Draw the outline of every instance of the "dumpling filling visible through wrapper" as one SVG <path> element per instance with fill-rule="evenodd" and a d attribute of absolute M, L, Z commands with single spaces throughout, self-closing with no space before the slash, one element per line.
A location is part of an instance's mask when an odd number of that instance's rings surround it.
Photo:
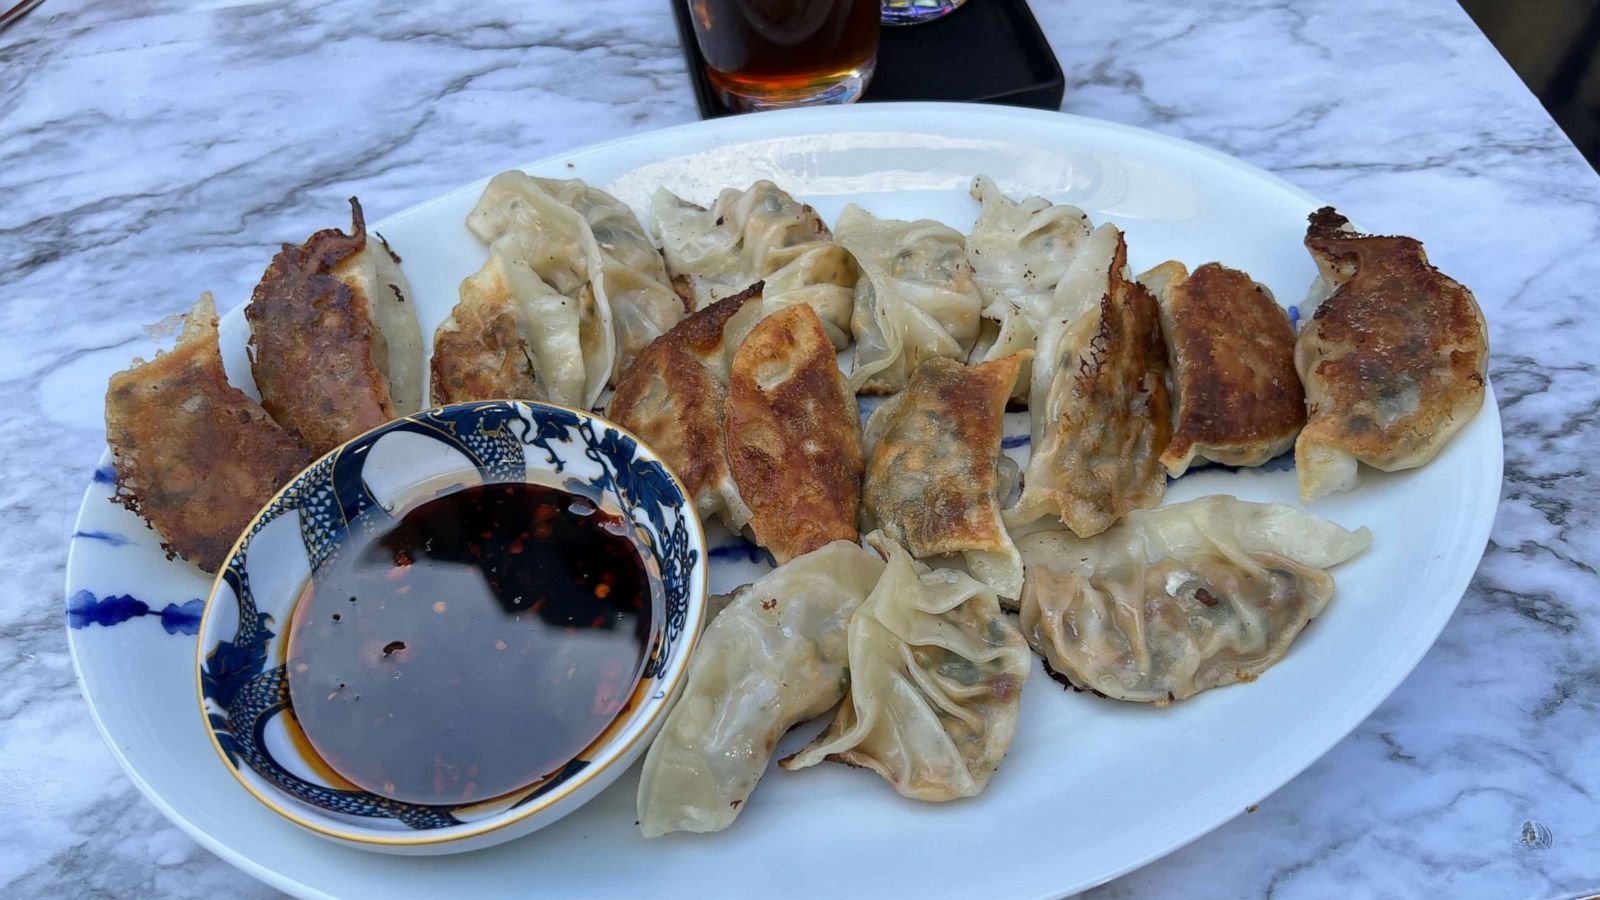
<path fill-rule="evenodd" d="M 684 691 L 645 757 L 638 793 L 639 828 L 647 838 L 678 831 L 711 832 L 727 828 L 740 813 L 765 770 L 779 740 L 791 727 L 826 712 L 844 697 L 849 680 L 846 670 L 848 620 L 885 571 L 882 559 L 853 543 L 841 540 L 797 558 L 737 591 L 732 601 L 706 626 L 691 661 Z"/>
<path fill-rule="evenodd" d="M 852 204 L 846 207 L 836 224 L 835 237 L 855 258 L 862 272 L 856 284 L 851 327 L 855 342 L 850 384 L 855 393 L 892 394 L 903 389 L 918 366 L 931 357 L 965 360 L 978 333 L 981 302 L 966 257 L 965 240 L 959 232 L 933 220 L 904 221 L 880 219 Z"/>
<path fill-rule="evenodd" d="M 1289 506 L 1246 502 L 1229 496 L 1216 495 L 1153 510 L 1137 510 L 1114 528 L 1086 540 L 1060 530 L 1027 535 L 1018 541 L 1028 571 L 1020 608 L 1023 634 L 1053 672 L 1075 685 L 1115 699 L 1166 705 L 1214 687 L 1252 680 L 1281 659 L 1310 620 L 1321 614 L 1334 595 L 1334 580 L 1325 570 L 1354 557 L 1371 543 L 1366 528 L 1352 531 Z"/>
<path fill-rule="evenodd" d="M 818 213 L 772 183 L 762 179 L 744 191 L 724 189 L 709 210 L 685 201 L 662 189 L 657 191 L 652 203 L 651 226 L 660 241 L 673 286 L 695 311 L 723 298 L 740 293 L 759 280 L 765 282 L 762 307 L 769 314 L 800 302 L 811 306 L 821 320 L 836 351 L 848 345 L 858 270 L 853 256 L 836 242 Z"/>
<path fill-rule="evenodd" d="M 958 570 L 921 567 L 896 543 L 879 531 L 866 540 L 888 558 L 884 574 L 849 623 L 848 659 L 850 690 L 832 724 L 805 749 L 780 763 L 788 770 L 806 768 L 827 759 L 874 770 L 903 795 L 919 800 L 942 801 L 978 795 L 987 785 L 1008 750 L 1016 730 L 1022 686 L 1032 665 L 1026 643 L 1001 609 L 993 590 Z"/>

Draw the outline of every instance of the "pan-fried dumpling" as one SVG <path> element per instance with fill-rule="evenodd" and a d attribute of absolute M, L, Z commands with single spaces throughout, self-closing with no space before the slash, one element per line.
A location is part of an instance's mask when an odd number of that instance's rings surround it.
<path fill-rule="evenodd" d="M 488 261 L 460 285 L 460 301 L 435 332 L 432 362 L 431 398 L 435 405 L 489 399 L 547 400 L 570 406 L 583 406 L 586 377 L 582 347 L 579 340 L 580 302 L 558 293 L 542 281 L 525 262 L 492 249 Z"/>
<path fill-rule="evenodd" d="M 581 348 L 585 377 L 578 406 L 591 409 L 615 373 L 620 351 L 616 337 L 613 305 L 606 289 L 607 259 L 583 215 L 544 188 L 537 180 L 519 171 L 507 171 L 493 177 L 467 219 L 468 229 L 511 263 L 525 266 L 560 294 L 576 302 L 578 313 L 577 345 Z"/>
<path fill-rule="evenodd" d="M 1036 331 L 1054 316 L 1056 290 L 1071 260 L 1086 242 L 1092 229 L 1088 216 L 1079 208 L 1034 197 L 1015 202 L 1003 194 L 992 179 L 981 175 L 973 180 L 969 193 L 982 205 L 967 242 L 967 254 L 984 307 L 982 332 L 971 356 L 976 362 L 996 359 L 1021 350 L 1033 349 Z M 1027 402 L 1032 374 L 1027 366 L 1011 400 Z"/>
<path fill-rule="evenodd" d="M 851 321 L 856 350 L 849 384 L 860 394 L 891 394 L 902 389 L 922 360 L 938 357 L 965 360 L 977 336 L 981 303 L 966 256 L 965 238 L 952 228 L 930 220 L 906 221 L 880 219 L 852 204 L 843 211 L 835 227 L 835 239 L 853 255 L 860 269 Z"/>
<path fill-rule="evenodd" d="M 1275 302 L 1270 291 L 1243 272 L 1209 262 L 1190 273 L 1182 263 L 1170 260 L 1137 278 L 1158 297 L 1176 410 L 1174 434 L 1160 460 L 1174 479 L 1184 474 L 1196 457 L 1232 466 L 1259 466 L 1290 449 L 1305 419 L 1304 395 L 1294 365 L 1295 334 L 1286 311 Z"/>
<path fill-rule="evenodd" d="M 1252 680 L 1281 659 L 1306 624 L 1322 612 L 1334 594 L 1334 582 L 1327 570 L 1366 549 L 1371 537 L 1365 527 L 1353 532 L 1289 506 L 1251 503 L 1218 494 L 1160 509 L 1132 511 L 1124 522 L 1095 537 L 1083 540 L 1061 530 L 1031 534 L 1018 540 L 1028 570 L 1021 611 L 1022 633 L 1054 672 L 1076 685 L 1115 699 L 1166 704 L 1214 687 Z"/>
<path fill-rule="evenodd" d="M 863 435 L 867 461 L 863 490 L 863 505 L 870 519 L 918 559 L 961 552 L 970 571 L 1004 598 L 1017 599 L 1023 582 L 1023 564 L 1002 520 L 1001 505 L 1005 499 L 1000 469 L 1003 418 L 1006 401 L 1030 352 L 1026 351 L 971 367 L 937 356 L 919 365 L 906 389 L 883 402 L 871 415 Z"/>
<path fill-rule="evenodd" d="M 647 838 L 675 831 L 710 832 L 725 829 L 738 815 L 765 770 L 778 741 L 791 727 L 826 712 L 844 697 L 847 682 L 847 622 L 885 570 L 879 557 L 851 542 L 837 541 L 789 562 L 743 588 L 704 630 L 689 665 L 686 687 L 645 757 L 638 793 L 638 825 Z"/>
<path fill-rule="evenodd" d="M 1009 748 L 1018 720 L 1021 689 L 1031 666 L 1027 644 L 1002 610 L 992 589 L 952 568 L 928 570 L 880 531 L 867 540 L 888 558 L 883 575 L 851 620 L 848 629 L 849 692 L 830 726 L 805 749 L 780 763 L 788 770 L 809 767 L 827 759 L 874 770 L 904 796 L 927 801 L 942 801 L 978 795 L 986 786 Z"/>
<path fill-rule="evenodd" d="M 1165 492 L 1166 474 L 1158 462 L 1171 434 L 1165 360 L 1156 301 L 1145 288 L 1130 279 L 1126 271 L 1126 246 L 1121 232 L 1109 223 L 1096 229 L 1059 277 L 1053 316 L 1038 330 L 1029 404 L 1032 422 L 1032 445 L 1020 499 L 1006 513 L 1008 525 L 1021 525 L 1054 514 L 1082 538 L 1105 530 L 1132 509 L 1157 505 Z"/>
<path fill-rule="evenodd" d="M 409 288 L 396 256 L 380 236 L 378 245 L 369 241 L 359 201 L 351 197 L 352 233 L 327 228 L 314 234 L 302 245 L 286 245 L 272 260 L 244 312 L 253 332 L 250 341 L 252 372 L 266 412 L 318 455 L 357 435 L 397 417 L 419 411 L 422 398 L 422 339 Z"/>
<path fill-rule="evenodd" d="M 709 210 L 687 202 L 662 189 L 656 192 L 652 207 L 652 229 L 660 240 L 673 286 L 695 310 L 744 290 L 756 281 L 765 281 L 764 304 L 768 312 L 798 303 L 810 305 L 820 317 L 836 350 L 847 345 L 858 269 L 850 253 L 836 243 L 817 211 L 764 179 L 744 191 L 724 190 Z"/>
<path fill-rule="evenodd" d="M 748 523 L 751 513 L 740 497 L 729 465 L 724 428 L 731 358 L 760 305 L 761 287 L 759 283 L 746 292 L 720 300 L 684 319 L 660 338 L 648 345 L 622 375 L 608 404 L 607 416 L 647 442 L 682 480 L 702 521 L 716 514 L 735 532 Z"/>
<path fill-rule="evenodd" d="M 1313 213 L 1305 242 L 1322 273 L 1301 313 L 1305 319 L 1297 339 L 1296 362 L 1308 403 L 1308 420 L 1296 443 L 1295 458 L 1303 502 L 1355 486 L 1358 461 L 1387 472 L 1423 466 L 1479 411 L 1485 392 L 1488 339 L 1485 320 L 1471 292 L 1429 264 L 1421 242 L 1409 237 L 1362 235 L 1331 207 Z"/>
<path fill-rule="evenodd" d="M 860 420 L 854 396 L 848 391 L 823 324 L 809 305 L 796 304 L 765 317 L 748 333 L 733 358 L 726 408 L 725 430 L 730 467 L 739 492 L 750 512 L 750 527 L 758 543 L 769 550 L 780 564 L 836 540 L 856 540 L 863 461 Z"/>
<path fill-rule="evenodd" d="M 260 508 L 311 459 L 310 454 L 253 400 L 227 382 L 219 349 L 213 300 L 205 293 L 185 318 L 183 331 L 173 349 L 112 376 L 106 396 L 106 428 L 116 473 L 115 501 L 145 518 L 162 538 L 162 547 L 211 574 L 222 566 L 235 540 Z"/>

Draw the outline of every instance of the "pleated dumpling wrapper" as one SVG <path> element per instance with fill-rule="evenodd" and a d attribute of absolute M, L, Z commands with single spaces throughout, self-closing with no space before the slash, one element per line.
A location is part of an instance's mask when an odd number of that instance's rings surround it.
<path fill-rule="evenodd" d="M 931 220 L 904 221 L 878 218 L 850 203 L 837 220 L 834 238 L 853 255 L 861 271 L 856 284 L 851 326 L 855 344 L 850 386 L 860 394 L 892 394 L 902 389 L 923 360 L 939 357 L 965 361 L 978 334 L 981 303 L 966 256 L 965 238 L 958 231 Z"/>
<path fill-rule="evenodd" d="M 1007 197 L 990 177 L 981 175 L 974 179 L 969 192 L 982 206 L 967 241 L 967 255 L 984 308 L 982 326 L 971 357 L 980 363 L 1034 347 L 1036 332 L 1055 316 L 1057 287 L 1075 255 L 1093 230 L 1088 217 L 1081 209 L 1032 196 L 1018 202 Z M 1018 404 L 1028 403 L 1031 370 L 1027 365 L 1011 399 Z"/>
<path fill-rule="evenodd" d="M 726 406 L 725 433 L 730 470 L 742 500 L 750 512 L 749 526 L 758 543 L 769 550 L 780 564 L 836 540 L 856 540 L 864 464 L 859 413 L 855 398 L 848 390 L 822 323 L 810 306 L 797 303 L 769 315 L 753 327 L 738 348 L 732 362 Z"/>
<path fill-rule="evenodd" d="M 1031 352 L 1025 351 L 970 367 L 938 356 L 920 364 L 904 390 L 884 401 L 872 414 L 863 433 L 867 461 L 862 502 L 869 519 L 918 559 L 961 553 L 969 570 L 1003 597 L 1014 602 L 1024 581 L 1022 560 L 1004 524 L 1001 507 L 1015 482 L 1016 466 L 1002 451 L 1002 427 L 1006 401 Z"/>
<path fill-rule="evenodd" d="M 1282 658 L 1308 621 L 1322 613 L 1334 595 L 1334 580 L 1326 570 L 1357 555 L 1371 543 L 1366 528 L 1353 531 L 1285 505 L 1253 503 L 1216 495 L 1157 509 L 1135 511 L 1114 528 L 1086 540 L 1060 530 L 1030 534 L 1018 540 L 1027 569 L 1021 609 L 1022 633 L 1054 673 L 1073 684 L 1114 699 L 1167 705 L 1209 688 L 1253 680 Z"/>
<path fill-rule="evenodd" d="M 573 209 L 586 221 L 599 252 L 601 275 L 598 284 L 611 311 L 618 349 L 612 375 L 613 381 L 644 346 L 671 328 L 687 314 L 689 308 L 672 289 L 662 256 L 632 209 L 613 196 L 578 179 L 552 179 L 533 177 L 530 181 Z"/>
<path fill-rule="evenodd" d="M 228 551 L 257 511 L 312 458 L 309 453 L 254 400 L 228 383 L 219 350 L 216 316 L 211 294 L 204 294 L 184 319 L 184 328 L 175 347 L 147 362 L 136 359 L 132 367 L 111 377 L 106 397 L 106 427 L 116 475 L 114 500 L 140 515 L 157 531 L 169 556 L 178 555 L 210 574 L 224 565 Z"/>
<path fill-rule="evenodd" d="M 808 304 L 819 316 L 836 351 L 848 345 L 858 269 L 850 253 L 840 246 L 815 210 L 765 179 L 745 190 L 725 189 L 708 210 L 659 189 L 652 202 L 651 227 L 659 239 L 674 288 L 696 311 L 719 299 L 742 292 L 757 281 L 764 281 L 763 304 L 768 313 L 796 303 Z"/>
<path fill-rule="evenodd" d="M 461 283 L 458 304 L 436 330 L 431 365 L 431 398 L 434 405 L 480 400 L 503 399 L 542 400 L 577 407 L 584 405 L 586 379 L 578 300 L 561 294 L 546 284 L 518 254 L 501 252 L 501 242 L 495 242 L 483 267 Z"/>
<path fill-rule="evenodd" d="M 1411 237 L 1362 235 L 1331 207 L 1312 213 L 1305 243 L 1321 273 L 1302 309 L 1302 322 L 1296 345 L 1296 362 L 1308 402 L 1308 420 L 1295 445 L 1295 458 L 1303 503 L 1356 485 L 1359 462 L 1390 472 L 1423 466 L 1478 413 L 1484 399 L 1489 348 L 1486 322 L 1471 291 L 1430 265 L 1421 243 Z"/>
<path fill-rule="evenodd" d="M 740 496 L 728 458 L 724 422 L 733 354 L 759 313 L 761 287 L 759 283 L 751 289 L 716 302 L 692 314 L 645 348 L 620 378 L 606 408 L 608 417 L 645 440 L 682 479 L 702 521 L 718 516 L 731 530 L 739 531 L 750 521 L 751 513 Z"/>
<path fill-rule="evenodd" d="M 791 561 L 739 590 L 703 631 L 690 663 L 685 689 L 646 755 L 638 791 L 638 825 L 647 838 L 678 831 L 711 832 L 728 828 L 744 807 L 769 762 L 779 739 L 793 726 L 826 712 L 844 697 L 847 685 L 847 623 L 884 572 L 884 561 L 854 543 L 840 540 Z"/>
<path fill-rule="evenodd" d="M 573 405 L 592 409 L 605 389 L 637 351 L 681 318 L 683 308 L 673 300 L 662 270 L 652 270 L 646 257 L 642 272 L 631 267 L 637 240 L 622 241 L 628 259 L 617 258 L 601 246 L 587 216 L 567 200 L 580 201 L 586 211 L 611 223 L 607 235 L 625 234 L 632 213 L 614 199 L 579 182 L 539 179 L 515 170 L 494 175 L 466 220 L 470 231 L 509 263 L 528 268 L 553 290 L 576 303 L 576 336 L 570 316 L 562 316 L 562 345 L 581 348 L 584 379 L 581 388 L 562 391 L 579 399 Z M 632 226 L 642 236 L 642 228 L 634 219 Z M 653 273 L 661 279 L 650 287 Z M 555 379 L 541 375 L 548 386 Z"/>
<path fill-rule="evenodd" d="M 904 796 L 927 801 L 942 801 L 978 795 L 988 784 L 1008 750 L 1016 730 L 1022 687 L 1032 663 L 1026 642 L 1001 609 L 993 590 L 957 569 L 926 569 L 883 532 L 874 532 L 867 541 L 887 557 L 884 574 L 848 625 L 849 692 L 832 723 L 808 747 L 781 763 L 787 769 L 801 769 L 829 759 L 874 770 Z"/>
<path fill-rule="evenodd" d="M 1165 491 L 1166 474 L 1159 462 L 1171 433 L 1165 350 L 1160 332 L 1158 304 L 1146 289 L 1129 278 L 1123 234 L 1108 223 L 1097 228 L 1074 253 L 1055 290 L 1053 315 L 1037 330 L 1030 392 L 1031 452 L 1018 502 L 1005 512 L 1008 526 L 1019 527 L 1053 514 L 1080 537 L 1088 537 L 1105 530 L 1132 509 L 1158 505 Z"/>
<path fill-rule="evenodd" d="M 252 331 L 250 341 L 252 373 L 267 413 L 318 455 L 372 428 L 421 409 L 423 370 L 422 338 L 408 283 L 400 269 L 399 258 L 386 243 L 369 241 L 360 202 L 351 197 L 353 223 L 350 235 L 333 228 L 316 232 L 302 245 L 284 245 L 266 270 L 244 312 Z"/>
<path fill-rule="evenodd" d="M 1171 260 L 1139 276 L 1138 281 L 1157 297 L 1171 374 L 1175 423 L 1173 437 L 1159 459 L 1173 478 L 1183 475 L 1197 458 L 1234 466 L 1259 466 L 1289 450 L 1305 420 L 1304 395 L 1294 363 L 1295 335 L 1287 311 L 1277 304 L 1270 291 L 1243 272 L 1209 262 L 1190 273 L 1182 263 Z"/>

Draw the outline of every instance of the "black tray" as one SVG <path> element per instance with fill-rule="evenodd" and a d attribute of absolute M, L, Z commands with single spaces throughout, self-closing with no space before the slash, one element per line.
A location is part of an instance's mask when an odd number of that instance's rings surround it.
<path fill-rule="evenodd" d="M 883 26 L 875 74 L 860 102 L 934 100 L 991 103 L 1059 110 L 1065 87 L 1062 70 L 1025 0 L 969 0 L 960 9 L 936 21 L 912 26 Z M 674 8 L 680 38 L 702 119 L 734 114 L 716 96 L 706 77 L 704 61 L 694 35 L 686 0 L 668 0 Z"/>

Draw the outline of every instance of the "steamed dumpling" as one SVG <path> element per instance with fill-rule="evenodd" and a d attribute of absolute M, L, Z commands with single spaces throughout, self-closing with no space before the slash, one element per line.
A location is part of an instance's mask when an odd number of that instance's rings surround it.
<path fill-rule="evenodd" d="M 778 741 L 791 727 L 826 712 L 843 698 L 847 684 L 847 622 L 883 574 L 884 564 L 877 556 L 851 542 L 838 541 L 796 559 L 742 588 L 704 630 L 689 666 L 686 687 L 645 757 L 638 793 L 638 825 L 647 838 L 675 831 L 710 832 L 725 829 L 738 815 L 765 770 Z"/>
<path fill-rule="evenodd" d="M 1294 446 L 1302 502 L 1355 486 L 1359 462 L 1387 472 L 1424 466 L 1478 412 L 1485 396 L 1489 340 L 1485 320 L 1470 290 L 1432 267 L 1420 242 L 1410 237 L 1362 235 L 1331 207 L 1313 213 L 1304 243 L 1320 268 L 1296 343 L 1295 358 L 1308 403 L 1308 419 Z"/>
<path fill-rule="evenodd" d="M 884 574 L 850 621 L 848 632 L 849 694 L 829 727 L 805 749 L 781 763 L 787 769 L 801 769 L 828 759 L 874 770 L 903 795 L 920 800 L 941 801 L 978 795 L 986 786 L 1008 750 L 1017 726 L 1022 686 L 1032 665 L 1026 642 L 1001 609 L 993 590 L 958 570 L 923 568 L 895 541 L 877 531 L 867 541 L 888 558 Z"/>
<path fill-rule="evenodd" d="M 480 270 L 461 283 L 459 303 L 434 334 L 431 393 L 434 405 L 478 400 L 501 399 L 546 400 L 569 406 L 583 406 L 586 375 L 580 337 L 580 303 L 551 289 L 523 262 L 492 247 L 489 258 Z"/>
<path fill-rule="evenodd" d="M 1052 317 L 1056 307 L 1055 292 L 1073 258 L 1093 230 L 1087 215 L 1079 208 L 1032 197 L 1017 202 L 1006 196 L 988 176 L 975 177 L 969 192 L 982 206 L 967 242 L 967 254 L 983 304 L 983 327 L 972 357 L 974 361 L 987 361 L 1034 347 L 1035 335 Z M 1031 373 L 1026 368 L 1012 400 L 1026 403 Z"/>
<path fill-rule="evenodd" d="M 862 502 L 868 518 L 918 558 L 961 553 L 969 570 L 1005 598 L 1017 599 L 1023 582 L 1022 560 L 1003 522 L 1001 508 L 1010 487 L 1002 467 L 1016 468 L 1002 452 L 1002 426 L 1006 400 L 1031 352 L 1026 351 L 971 367 L 938 356 L 919 365 L 905 390 L 886 400 L 872 413 L 863 434 L 867 459 Z"/>
<path fill-rule="evenodd" d="M 764 179 L 744 191 L 724 190 L 709 210 L 683 200 L 663 189 L 657 191 L 652 204 L 651 226 L 660 241 L 673 285 L 694 310 L 746 289 L 757 281 L 765 281 L 764 304 L 768 312 L 801 302 L 811 306 L 824 324 L 833 347 L 840 349 L 847 345 L 858 271 L 853 257 L 837 243 L 816 211 Z"/>
<path fill-rule="evenodd" d="M 391 419 L 420 410 L 422 395 L 422 339 L 408 284 L 399 267 L 399 259 L 384 242 L 369 242 L 360 202 L 351 197 L 352 231 L 348 235 L 333 227 L 315 233 L 302 245 L 285 245 L 269 265 L 244 312 L 252 331 L 250 342 L 252 372 L 266 412 L 318 455 Z"/>
<path fill-rule="evenodd" d="M 1084 210 L 1032 196 L 1019 201 L 1007 197 L 990 177 L 977 175 L 970 188 L 970 195 L 981 203 L 980 211 L 966 244 L 976 286 L 986 303 L 1004 301 L 1024 311 L 1034 322 L 1043 319 L 1053 306 L 1051 296 L 1065 275 L 1079 246 L 1088 238 L 1093 228 Z"/>
<path fill-rule="evenodd" d="M 614 197 L 577 179 L 566 180 L 531 178 L 532 182 L 583 215 L 600 252 L 601 274 L 600 284 L 612 314 L 617 339 L 617 357 L 613 377 L 619 374 L 641 350 L 683 318 L 689 310 L 670 285 L 662 257 L 633 211 Z"/>
<path fill-rule="evenodd" d="M 1103 531 L 1132 509 L 1157 505 L 1165 492 L 1166 474 L 1158 461 L 1171 435 L 1165 359 L 1156 300 L 1127 273 L 1125 241 L 1116 226 L 1105 224 L 1094 230 L 1061 273 L 1054 294 L 1052 316 L 1038 328 L 1029 403 L 1032 425 L 1032 446 L 1019 501 L 1006 512 L 1008 526 L 1023 525 L 1052 514 L 1083 538 Z"/>
<path fill-rule="evenodd" d="M 1027 571 L 1021 610 L 1022 633 L 1053 671 L 1076 685 L 1115 699 L 1166 705 L 1212 687 L 1253 680 L 1282 658 L 1305 625 L 1324 610 L 1334 593 L 1333 579 L 1325 570 L 1359 554 L 1371 541 L 1365 527 L 1353 532 L 1289 506 L 1253 503 L 1218 495 L 1158 509 L 1135 511 L 1116 527 L 1086 540 L 1060 530 L 1027 535 L 1019 540 Z"/>
<path fill-rule="evenodd" d="M 932 220 L 904 221 L 878 218 L 851 203 L 840 216 L 835 227 L 835 239 L 855 257 L 861 273 L 856 285 L 851 327 L 855 342 L 854 362 L 849 384 L 857 393 L 891 394 L 901 389 L 924 360 L 938 357 L 965 360 L 978 333 L 981 302 L 966 257 L 965 239 L 955 230 Z"/>
<path fill-rule="evenodd" d="M 557 292 L 575 302 L 578 315 L 575 341 L 581 352 L 585 375 L 577 406 L 592 408 L 612 376 L 618 359 L 613 310 L 605 289 L 605 258 L 584 216 L 545 189 L 538 181 L 519 171 L 507 171 L 493 177 L 466 221 L 469 229 L 510 263 L 525 267 Z M 571 346 L 574 340 L 564 337 L 563 342 Z M 570 329 L 570 318 L 561 326 Z"/>

